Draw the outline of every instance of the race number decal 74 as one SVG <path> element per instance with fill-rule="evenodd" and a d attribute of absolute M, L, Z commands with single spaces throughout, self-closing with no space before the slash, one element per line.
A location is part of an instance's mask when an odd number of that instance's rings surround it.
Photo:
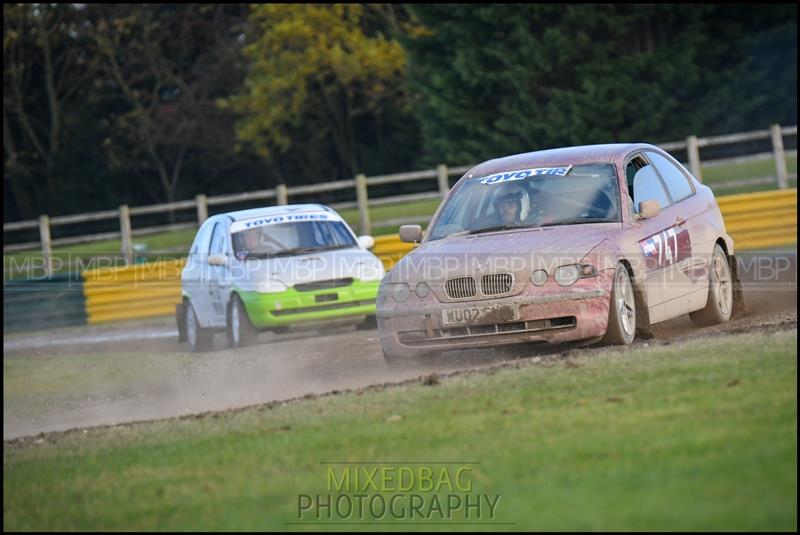
<path fill-rule="evenodd" d="M 680 261 L 687 257 L 691 249 L 690 247 L 688 231 L 684 229 L 672 227 L 662 231 L 639 242 L 640 248 L 643 255 L 647 260 L 647 264 L 649 268 L 653 268 L 664 267 Z"/>

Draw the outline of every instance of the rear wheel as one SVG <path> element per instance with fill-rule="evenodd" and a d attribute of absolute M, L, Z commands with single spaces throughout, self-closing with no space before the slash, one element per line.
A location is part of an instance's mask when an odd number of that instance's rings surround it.
<path fill-rule="evenodd" d="M 707 326 L 726 322 L 730 319 L 734 304 L 734 283 L 729 262 L 727 256 L 720 246 L 716 243 L 710 264 L 709 287 L 706 306 L 700 310 L 689 314 L 691 319 L 697 326 Z"/>
<path fill-rule="evenodd" d="M 621 264 L 617 264 L 613 282 L 609 305 L 609 316 L 607 330 L 601 342 L 607 345 L 627 345 L 632 343 L 635 337 L 636 327 L 636 303 L 632 285 L 627 269 Z"/>
<path fill-rule="evenodd" d="M 233 348 L 244 347 L 251 345 L 256 342 L 258 336 L 258 332 L 252 324 L 241 300 L 238 296 L 234 296 L 231 301 L 228 311 L 228 316 L 227 329 L 229 346 Z"/>
<path fill-rule="evenodd" d="M 213 338 L 213 331 L 201 327 L 198 321 L 195 311 L 191 302 L 185 304 L 186 317 L 185 315 L 186 335 L 186 339 L 192 352 L 204 352 L 211 349 Z"/>

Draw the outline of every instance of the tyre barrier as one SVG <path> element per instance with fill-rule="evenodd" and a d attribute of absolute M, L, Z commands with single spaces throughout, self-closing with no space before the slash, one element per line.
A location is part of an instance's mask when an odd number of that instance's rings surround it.
<path fill-rule="evenodd" d="M 4 281 L 3 289 L 4 305 L 3 323 L 5 333 L 36 330 L 85 324 L 87 320 L 82 273 L 57 274 L 48 278 Z"/>

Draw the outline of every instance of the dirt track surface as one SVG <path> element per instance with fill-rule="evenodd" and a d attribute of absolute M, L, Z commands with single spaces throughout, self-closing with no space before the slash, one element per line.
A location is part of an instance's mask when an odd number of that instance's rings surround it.
<path fill-rule="evenodd" d="M 428 374 L 495 366 L 517 359 L 562 354 L 568 346 L 525 346 L 443 353 L 421 367 L 403 369 L 388 368 L 383 359 L 376 330 L 357 331 L 351 326 L 341 326 L 324 332 L 312 331 L 282 335 L 262 334 L 258 345 L 240 350 L 225 349 L 224 334 L 216 335 L 212 352 L 188 356 L 186 346 L 177 342 L 177 332 L 171 317 L 152 320 L 100 326 L 87 326 L 34 333 L 4 336 L 4 360 L 53 356 L 80 358 L 89 353 L 113 360 L 121 354 L 134 359 L 140 354 L 144 364 L 154 357 L 176 360 L 169 377 L 158 377 L 157 385 L 142 382 L 110 396 L 90 396 L 73 402 L 45 404 L 46 409 L 35 416 L 16 414 L 4 403 L 4 440 L 46 432 L 161 418 L 232 408 L 340 390 L 360 388 L 375 384 L 399 382 Z M 686 316 L 653 326 L 653 332 L 657 340 L 672 340 L 685 337 L 719 335 L 768 327 L 796 329 L 797 294 L 795 257 L 792 253 L 790 263 L 777 278 L 764 282 L 763 270 L 750 267 L 742 275 L 747 312 L 743 317 L 723 325 L 697 329 Z"/>

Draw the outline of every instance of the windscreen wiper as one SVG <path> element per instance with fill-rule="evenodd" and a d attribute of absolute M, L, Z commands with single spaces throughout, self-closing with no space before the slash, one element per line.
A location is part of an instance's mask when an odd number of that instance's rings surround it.
<path fill-rule="evenodd" d="M 573 218 L 547 223 L 540 224 L 541 227 L 554 226 L 575 224 L 588 223 L 596 223 L 617 222 L 607 218 Z"/>
<path fill-rule="evenodd" d="M 314 249 L 314 252 L 321 251 L 327 251 L 340 249 L 351 248 L 357 246 L 354 244 L 338 244 L 340 245 L 335 245 L 325 246 Z"/>
<path fill-rule="evenodd" d="M 473 230 L 468 232 L 469 235 L 473 235 L 482 233 L 512 229 L 529 228 L 529 225 L 499 225 Z"/>

